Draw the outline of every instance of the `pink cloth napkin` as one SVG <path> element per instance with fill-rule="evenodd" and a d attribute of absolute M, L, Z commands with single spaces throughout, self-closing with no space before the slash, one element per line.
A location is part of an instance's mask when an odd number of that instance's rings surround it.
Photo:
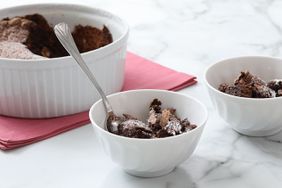
<path fill-rule="evenodd" d="M 88 112 L 89 111 L 63 117 L 43 119 L 25 119 L 0 116 L 0 149 L 5 150 L 13 149 L 19 147 L 33 143 L 59 134 L 89 123 Z M 125 81 L 123 90 L 142 89 L 162 89 L 175 91 L 186 87 L 196 83 L 195 77 L 184 73 L 177 72 L 136 55 L 132 53 L 128 52 L 126 61 L 125 72 Z"/>

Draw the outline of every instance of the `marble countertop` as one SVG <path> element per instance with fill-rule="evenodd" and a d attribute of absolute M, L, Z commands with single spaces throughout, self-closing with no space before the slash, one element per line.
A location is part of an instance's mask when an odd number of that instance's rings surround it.
<path fill-rule="evenodd" d="M 0 151 L 0 188 L 7 188 L 54 188 L 61 187 L 106 188 L 110 187 L 121 188 L 153 187 L 158 188 L 172 187 L 177 188 L 189 187 L 200 188 L 266 188 L 280 188 L 282 184 L 282 134 L 263 138 L 259 138 L 243 136 L 234 131 L 222 120 L 215 114 L 203 83 L 203 72 L 207 66 L 221 59 L 234 56 L 255 55 L 282 56 L 282 1 L 274 0 L 172 0 L 125 0 L 121 1 L 107 0 L 84 0 L 76 1 L 68 0 L 71 2 L 84 4 L 105 9 L 118 15 L 127 21 L 131 28 L 128 49 L 138 54 L 151 59 L 163 65 L 179 71 L 196 75 L 198 79 L 198 84 L 178 92 L 194 96 L 207 105 L 210 113 L 209 119 L 196 151 L 191 157 L 170 174 L 162 177 L 145 179 L 134 177 L 126 174 L 103 153 L 96 140 L 91 126 L 87 125 L 41 142 L 18 149 L 6 152 Z M 13 5 L 30 3 L 35 1 L 20 0 L 10 0 L 1 2 L 0 8 Z M 57 2 L 54 0 L 47 2 Z"/>

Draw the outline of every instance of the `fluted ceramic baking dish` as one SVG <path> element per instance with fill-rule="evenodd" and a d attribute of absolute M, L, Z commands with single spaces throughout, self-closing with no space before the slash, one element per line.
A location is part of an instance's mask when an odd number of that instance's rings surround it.
<path fill-rule="evenodd" d="M 92 104 L 99 99 L 98 94 L 78 66 L 70 56 L 58 58 L 37 60 L 24 60 L 0 58 L 0 114 L 9 116 L 31 118 L 40 118 L 53 117 L 67 115 L 89 110 Z M 96 50 L 91 51 L 81 54 L 90 68 L 95 75 L 102 88 L 107 95 L 121 90 L 124 79 L 124 67 L 128 34 L 129 30 L 128 25 L 118 17 L 101 9 L 91 8 L 79 5 L 67 4 L 37 4 L 35 5 L 27 5 L 3 9 L 0 12 L 0 18 L 18 16 L 22 16 L 28 14 L 38 13 L 43 15 L 47 19 L 50 24 L 54 25 L 63 21 L 73 27 L 78 24 L 89 25 L 101 28 L 105 25 L 108 27 L 113 37 L 112 43 Z"/>

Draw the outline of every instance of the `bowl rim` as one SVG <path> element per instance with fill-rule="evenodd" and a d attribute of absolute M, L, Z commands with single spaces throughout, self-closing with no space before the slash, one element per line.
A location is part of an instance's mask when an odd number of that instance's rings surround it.
<path fill-rule="evenodd" d="M 113 97 L 117 95 L 121 95 L 125 93 L 144 92 L 152 92 L 171 93 L 174 95 L 182 96 L 191 99 L 189 100 L 193 100 L 196 102 L 201 106 L 204 111 L 205 116 L 203 120 L 200 124 L 198 124 L 196 128 L 184 133 L 178 135 L 167 137 L 151 139 L 147 139 L 135 138 L 127 137 L 114 134 L 104 129 L 96 124 L 91 114 L 93 113 L 94 108 L 97 104 L 101 102 L 101 99 L 94 103 L 91 107 L 89 111 L 89 116 L 92 126 L 95 127 L 104 134 L 118 139 L 131 141 L 142 142 L 150 142 L 161 141 L 165 141 L 173 139 L 178 139 L 185 136 L 189 136 L 189 134 L 191 134 L 202 127 L 204 127 L 208 119 L 208 112 L 207 108 L 202 102 L 195 98 L 185 94 L 172 91 L 156 89 L 138 89 L 134 90 L 131 90 L 119 92 L 106 96 L 109 97 Z"/>
<path fill-rule="evenodd" d="M 109 51 L 112 47 L 113 48 L 123 41 L 129 34 L 129 24 L 118 16 L 106 10 L 99 8 L 98 8 L 91 6 L 87 6 L 82 4 L 68 3 L 35 3 L 31 4 L 28 4 L 13 6 L 2 8 L 1 7 L 0 11 L 4 11 L 10 10 L 10 11 L 18 9 L 23 9 L 33 7 L 40 7 L 40 9 L 52 6 L 70 8 L 74 7 L 79 8 L 80 11 L 84 12 L 84 10 L 91 10 L 97 14 L 98 15 L 107 15 L 107 17 L 111 17 L 113 18 L 122 24 L 124 28 L 124 31 L 119 38 L 118 38 L 111 43 L 97 49 L 82 53 L 81 52 L 82 57 L 90 55 L 96 55 L 101 54 L 101 51 L 108 49 Z M 60 62 L 59 60 L 71 59 L 73 58 L 69 55 L 67 56 L 53 58 L 31 59 L 24 59 L 8 58 L 0 57 L 1 64 L 5 64 L 5 63 L 17 65 L 18 64 L 46 64 L 47 60 L 49 65 L 54 63 L 57 64 L 61 63 L 65 64 L 68 62 Z M 105 55 L 99 55 L 100 59 L 108 54 L 103 54 Z M 17 16 L 16 13 L 15 16 Z"/>
<path fill-rule="evenodd" d="M 209 82 L 207 78 L 208 71 L 213 67 L 221 63 L 232 61 L 239 61 L 242 59 L 249 59 L 253 58 L 262 59 L 266 59 L 280 61 L 281 61 L 282 64 L 282 59 L 277 57 L 268 56 L 258 55 L 252 55 L 248 56 L 236 56 L 228 58 L 224 58 L 219 60 L 214 63 L 213 63 L 206 68 L 204 72 L 204 82 L 206 86 L 214 92 L 218 94 L 235 100 L 256 101 L 264 102 L 267 101 L 282 100 L 282 97 L 264 98 L 253 98 L 241 97 L 228 94 L 220 91 L 216 88 L 212 86 Z"/>

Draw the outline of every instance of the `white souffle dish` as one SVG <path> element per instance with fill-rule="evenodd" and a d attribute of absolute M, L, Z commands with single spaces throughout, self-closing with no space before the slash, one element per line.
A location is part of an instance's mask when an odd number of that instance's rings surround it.
<path fill-rule="evenodd" d="M 46 118 L 67 115 L 89 110 L 92 104 L 100 98 L 96 91 L 79 67 L 70 56 L 65 57 L 37 60 L 27 60 L 0 58 L 0 114 L 9 116 L 31 118 Z M 34 4 L 2 9 L 0 12 L 0 18 L 19 16 L 30 14 L 38 13 L 44 16 L 52 26 L 60 22 L 66 22 L 72 29 L 76 24 L 87 25 L 102 28 L 104 24 L 111 32 L 113 39 L 112 43 L 103 47 L 82 54 L 84 59 L 94 74 L 97 80 L 106 94 L 110 94 L 121 90 L 124 79 L 124 69 L 127 43 L 129 28 L 127 24 L 117 16 L 103 10 L 79 5 L 69 4 Z"/>

